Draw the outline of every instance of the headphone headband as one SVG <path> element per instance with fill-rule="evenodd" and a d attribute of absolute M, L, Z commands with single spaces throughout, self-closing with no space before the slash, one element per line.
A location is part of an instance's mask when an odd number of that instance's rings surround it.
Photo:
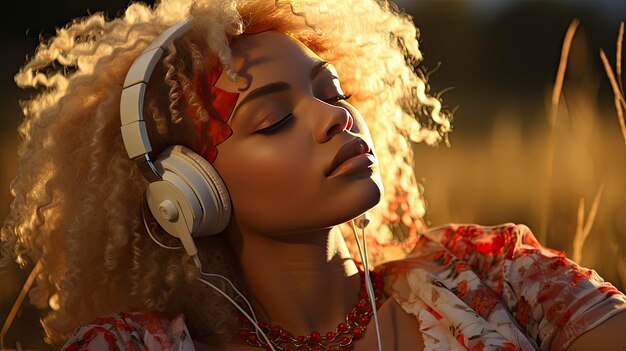
<path fill-rule="evenodd" d="M 129 158 L 137 164 L 142 174 L 149 182 L 145 192 L 145 197 L 151 212 L 162 228 L 171 235 L 180 239 L 187 253 L 194 258 L 195 263 L 199 267 L 200 263 L 193 237 L 220 233 L 227 226 L 231 215 L 230 198 L 224 183 L 217 172 L 206 159 L 183 145 L 171 145 L 153 160 L 148 156 L 152 150 L 143 113 L 144 100 L 148 84 L 155 68 L 170 44 L 177 38 L 181 36 L 191 28 L 191 21 L 187 19 L 170 26 L 149 45 L 142 52 L 131 65 L 124 82 L 120 103 L 121 134 Z"/>
<path fill-rule="evenodd" d="M 128 71 L 123 87 L 120 104 L 121 126 L 121 133 L 128 156 L 137 164 L 144 177 L 151 182 L 162 179 L 162 174 L 157 170 L 149 156 L 152 149 L 148 136 L 143 115 L 144 98 L 147 86 L 154 69 L 161 58 L 168 45 L 174 40 L 181 36 L 191 28 L 191 21 L 187 19 L 177 23 L 168 28 L 147 47 L 135 60 Z"/>

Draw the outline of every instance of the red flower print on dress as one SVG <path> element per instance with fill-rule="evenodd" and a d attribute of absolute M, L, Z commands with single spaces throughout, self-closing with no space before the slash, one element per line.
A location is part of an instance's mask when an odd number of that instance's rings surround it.
<path fill-rule="evenodd" d="M 499 298 L 490 288 L 483 284 L 480 284 L 476 289 L 472 291 L 473 295 L 471 299 L 471 306 L 478 314 L 484 318 L 488 316 L 499 301 Z"/>
<path fill-rule="evenodd" d="M 465 338 L 463 334 L 461 333 L 456 336 L 456 340 L 465 348 L 467 349 L 467 345 L 465 345 Z"/>
<path fill-rule="evenodd" d="M 530 316 L 531 311 L 531 307 L 527 300 L 526 300 L 524 296 L 522 296 L 518 303 L 516 307 L 515 316 L 517 320 L 523 328 L 527 327 Z"/>
<path fill-rule="evenodd" d="M 457 295 L 460 299 L 464 299 L 468 291 L 468 287 L 467 280 L 462 280 L 459 284 L 457 288 Z"/>
<path fill-rule="evenodd" d="M 436 319 L 440 320 L 444 317 L 443 316 L 431 307 L 427 305 L 426 306 L 427 311 L 433 315 Z"/>
<path fill-rule="evenodd" d="M 110 331 L 104 327 L 96 326 L 83 334 L 82 338 L 72 343 L 64 348 L 64 351 L 73 351 L 82 350 L 85 345 L 89 344 L 90 341 L 95 338 L 99 335 L 102 335 L 107 345 L 107 350 L 112 351 L 119 351 L 119 348 L 116 343 L 116 336 Z"/>

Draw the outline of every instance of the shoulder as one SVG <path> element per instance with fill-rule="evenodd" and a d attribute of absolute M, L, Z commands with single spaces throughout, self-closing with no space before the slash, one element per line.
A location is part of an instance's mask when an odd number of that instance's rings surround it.
<path fill-rule="evenodd" d="M 128 313 L 120 312 L 102 315 L 91 322 L 76 329 L 72 336 L 60 350 L 69 351 L 94 349 L 119 350 L 132 349 L 187 350 L 193 350 L 193 345 L 184 321 L 184 314 L 179 314 L 173 317 L 163 312 L 132 312 Z"/>
<path fill-rule="evenodd" d="M 566 258 L 565 252 L 542 246 L 528 226 L 509 222 L 495 225 L 463 224 L 448 224 L 433 228 L 425 232 L 415 248 L 414 253 L 424 249 L 443 248 L 452 255 L 466 261 L 475 269 L 483 270 L 491 265 L 499 266 L 507 261 L 518 260 L 527 257 L 540 255 L 546 259 L 553 258 L 559 260 Z"/>
<path fill-rule="evenodd" d="M 507 222 L 495 225 L 483 225 L 467 223 L 451 223 L 431 228 L 422 234 L 404 260 L 418 259 L 424 259 L 436 261 L 441 260 L 446 264 L 451 260 L 458 259 L 462 260 L 479 272 L 498 268 L 506 261 L 528 255 L 538 250 L 549 256 L 564 257 L 566 253 L 546 248 L 541 246 L 530 229 L 526 225 Z"/>
<path fill-rule="evenodd" d="M 527 225 L 508 222 L 495 225 L 463 224 L 452 223 L 432 228 L 422 234 L 429 239 L 440 243 L 458 254 L 462 255 L 472 251 L 491 256 L 495 256 L 504 253 L 509 253 L 504 249 L 511 249 L 523 246 L 540 247 L 540 244 L 528 226 Z M 561 255 L 562 253 L 555 250 L 551 250 L 556 254 Z"/>
<path fill-rule="evenodd" d="M 473 224 L 449 224 L 431 229 L 424 233 L 414 248 L 405 259 L 382 264 L 381 271 L 387 274 L 385 286 L 393 287 L 397 296 L 409 301 L 416 295 L 433 306 L 432 299 L 438 300 L 440 308 L 436 311 L 443 313 L 450 310 L 448 306 L 463 305 L 454 300 L 455 296 L 489 322 L 491 312 L 506 308 L 509 313 L 500 313 L 501 318 L 508 318 L 509 314 L 515 318 L 513 325 L 520 328 L 543 348 L 565 349 L 573 340 L 617 314 L 623 315 L 595 333 L 614 330 L 611 325 L 621 324 L 626 304 L 626 296 L 611 284 L 603 280 L 594 270 L 580 266 L 567 258 L 565 253 L 542 246 L 527 226 L 513 223 L 505 223 L 500 225 L 488 226 Z M 443 294 L 449 295 L 451 303 L 442 306 Z M 602 336 L 589 333 L 588 340 L 601 340 Z M 431 296 L 421 291 L 432 291 Z M 454 317 L 447 316 L 446 320 L 454 320 Z"/>

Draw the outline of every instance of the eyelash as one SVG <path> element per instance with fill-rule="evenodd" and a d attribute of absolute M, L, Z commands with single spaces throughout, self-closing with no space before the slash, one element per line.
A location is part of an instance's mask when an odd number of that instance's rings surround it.
<path fill-rule="evenodd" d="M 279 129 L 284 123 L 290 119 L 293 115 L 292 113 L 291 113 L 286 116 L 276 123 L 268 127 L 262 129 L 254 133 L 265 134 L 270 134 L 275 131 Z M 353 94 L 349 94 L 345 95 L 339 95 L 335 97 L 329 99 L 323 100 L 322 101 L 329 103 L 335 103 L 342 100 L 348 100 L 352 95 Z"/>
<path fill-rule="evenodd" d="M 341 100 L 348 100 L 352 95 L 353 94 L 348 94 L 346 95 L 339 95 L 333 98 L 325 100 L 322 101 L 326 102 L 337 102 Z"/>

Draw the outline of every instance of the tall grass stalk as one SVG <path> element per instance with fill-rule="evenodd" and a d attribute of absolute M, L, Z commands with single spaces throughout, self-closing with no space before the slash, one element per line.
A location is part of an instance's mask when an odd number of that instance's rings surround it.
<path fill-rule="evenodd" d="M 620 89 L 623 94 L 624 90 L 621 75 L 622 48 L 623 39 L 624 31 L 624 22 L 621 22 L 620 25 L 618 32 L 618 36 L 616 46 L 616 67 L 617 77 Z"/>
<path fill-rule="evenodd" d="M 614 74 L 611 66 L 603 50 L 600 48 L 600 55 L 614 94 L 614 102 L 619 123 L 623 139 L 624 139 L 624 146 L 626 149 L 626 124 L 624 118 L 624 110 L 626 110 L 626 102 L 624 98 L 624 93 L 621 76 L 621 62 L 622 46 L 624 30 L 624 22 L 621 22 L 618 34 L 616 49 L 616 71 L 617 79 Z"/>
<path fill-rule="evenodd" d="M 586 222 L 584 219 L 584 199 L 582 196 L 580 199 L 577 218 L 577 226 L 573 241 L 573 251 L 572 258 L 575 262 L 580 263 L 582 259 L 582 249 L 594 222 L 599 205 L 602 193 L 604 188 L 604 184 L 601 184 L 597 191 L 593 201 Z"/>
<path fill-rule="evenodd" d="M 31 287 L 41 267 L 41 263 L 42 262 L 38 261 L 26 280 L 8 316 L 5 321 L 1 331 L 0 332 L 0 351 L 4 351 L 4 338 L 13 320 L 17 314 L 18 310 Z"/>
<path fill-rule="evenodd" d="M 556 139 L 555 129 L 557 121 L 558 109 L 566 69 L 572 41 L 576 30 L 579 24 L 579 19 L 574 19 L 570 24 L 567 30 L 562 46 L 561 55 L 555 82 L 553 87 L 549 115 L 548 117 L 549 121 L 548 140 L 545 164 L 546 173 L 544 179 L 544 188 L 541 195 L 543 195 L 540 208 L 540 220 L 539 241 L 545 245 L 547 240 L 548 223 L 548 219 L 550 215 L 551 195 L 551 183 L 553 175 L 553 168 Z"/>

